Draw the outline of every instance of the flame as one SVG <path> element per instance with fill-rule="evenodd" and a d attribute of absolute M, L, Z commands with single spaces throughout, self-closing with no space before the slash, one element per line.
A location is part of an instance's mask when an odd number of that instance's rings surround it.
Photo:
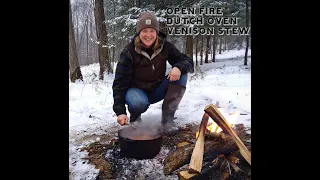
<path fill-rule="evenodd" d="M 196 140 L 198 138 L 199 132 L 198 130 L 196 133 Z"/>
<path fill-rule="evenodd" d="M 224 111 L 224 108 L 218 108 L 221 113 L 225 118 L 230 126 L 231 127 L 233 127 L 240 114 L 240 110 L 236 110 L 236 111 L 229 114 L 229 113 L 222 112 Z M 207 125 L 207 130 L 211 132 L 215 132 L 218 133 L 222 131 L 222 129 L 210 118 L 208 119 L 210 120 Z M 198 138 L 199 132 L 198 130 L 196 133 L 196 138 Z"/>

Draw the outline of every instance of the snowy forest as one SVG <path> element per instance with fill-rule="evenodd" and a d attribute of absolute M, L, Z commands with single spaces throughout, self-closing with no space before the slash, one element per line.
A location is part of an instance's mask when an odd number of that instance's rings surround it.
<path fill-rule="evenodd" d="M 114 73 L 114 65 L 117 61 L 122 48 L 127 44 L 134 35 L 137 18 L 140 12 L 147 11 L 154 11 L 160 23 L 160 31 L 167 34 L 167 30 L 166 19 L 168 16 L 166 12 L 167 8 L 196 7 L 222 7 L 224 16 L 230 16 L 239 18 L 237 26 L 250 27 L 251 9 L 251 1 L 247 0 L 221 0 L 217 1 L 209 0 L 134 0 L 69 0 L 69 63 L 70 81 L 74 82 L 78 80 L 83 80 L 80 67 L 96 63 L 100 64 L 99 79 L 103 80 L 105 74 Z M 195 63 L 196 72 L 201 71 L 201 67 L 209 63 L 215 63 L 215 54 L 220 54 L 226 50 L 241 49 L 246 49 L 244 55 L 243 64 L 247 66 L 247 53 L 249 48 L 251 50 L 250 35 L 216 35 L 168 35 L 167 40 L 174 44 L 180 51 L 185 53 L 193 59 Z"/>

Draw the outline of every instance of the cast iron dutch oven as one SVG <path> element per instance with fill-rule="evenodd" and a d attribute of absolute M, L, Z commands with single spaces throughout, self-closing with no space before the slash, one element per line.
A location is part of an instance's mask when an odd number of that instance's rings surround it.
<path fill-rule="evenodd" d="M 146 126 L 141 125 L 137 126 L 129 125 L 118 131 L 118 134 L 120 146 L 120 155 L 123 156 L 130 158 L 141 159 L 150 159 L 155 157 L 159 152 L 161 148 L 162 142 L 162 133 L 160 128 L 146 125 Z"/>

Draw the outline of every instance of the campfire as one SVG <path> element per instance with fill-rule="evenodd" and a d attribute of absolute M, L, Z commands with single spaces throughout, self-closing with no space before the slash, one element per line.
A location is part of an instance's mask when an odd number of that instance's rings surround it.
<path fill-rule="evenodd" d="M 242 171 L 238 166 L 239 158 L 235 155 L 238 150 L 248 164 L 251 165 L 251 154 L 237 134 L 233 129 L 234 123 L 240 114 L 239 110 L 231 114 L 227 114 L 228 122 L 219 109 L 213 105 L 210 105 L 205 108 L 205 112 L 202 119 L 199 129 L 196 133 L 196 144 L 191 144 L 185 143 L 183 147 L 178 148 L 170 154 L 167 157 L 164 161 L 164 173 L 168 175 L 179 168 L 178 174 L 179 180 L 196 179 L 206 177 L 208 176 L 206 175 L 215 169 L 220 168 L 220 179 L 228 179 L 232 168 L 235 173 Z M 187 161 L 189 161 L 189 164 L 185 165 Z M 177 159 L 173 161 L 172 159 Z"/>
<path fill-rule="evenodd" d="M 222 129 L 213 121 L 211 117 L 210 116 L 207 126 L 207 131 L 214 136 L 218 136 L 218 133 L 222 132 Z M 235 121 L 236 121 L 240 114 L 240 112 L 241 111 L 237 110 L 236 111 L 229 114 L 225 113 L 223 113 L 230 127 L 233 128 L 234 126 Z M 225 108 L 217 108 L 220 112 L 224 112 L 225 110 Z M 199 132 L 198 130 L 195 137 L 198 138 Z"/>

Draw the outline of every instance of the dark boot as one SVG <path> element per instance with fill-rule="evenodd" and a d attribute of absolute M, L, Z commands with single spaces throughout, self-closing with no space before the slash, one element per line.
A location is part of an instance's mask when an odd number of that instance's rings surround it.
<path fill-rule="evenodd" d="M 168 89 L 167 93 L 164 99 L 162 106 L 162 114 L 161 123 L 163 128 L 163 132 L 166 134 L 173 134 L 177 132 L 178 132 L 179 129 L 178 128 L 174 122 L 174 115 L 181 101 L 186 89 L 187 88 L 180 85 L 170 83 Z"/>
<path fill-rule="evenodd" d="M 140 123 L 142 121 L 141 116 L 141 114 L 131 114 L 130 117 L 130 122 L 133 123 L 133 122 Z"/>

